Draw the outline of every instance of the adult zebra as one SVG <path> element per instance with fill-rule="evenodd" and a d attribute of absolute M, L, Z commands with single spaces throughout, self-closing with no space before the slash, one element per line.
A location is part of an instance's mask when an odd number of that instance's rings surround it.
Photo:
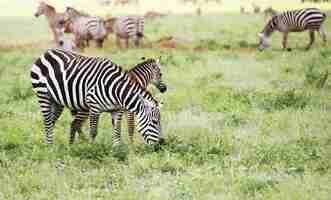
<path fill-rule="evenodd" d="M 97 126 L 99 115 L 103 112 L 111 112 L 112 116 L 116 116 L 120 109 L 125 109 L 135 113 L 138 119 L 138 130 L 142 135 L 146 143 L 153 144 L 161 143 L 164 141 L 160 124 L 160 112 L 157 103 L 150 94 L 150 93 L 135 82 L 131 81 L 127 73 L 123 72 L 120 66 L 114 63 L 109 59 L 103 58 L 87 57 L 72 52 L 59 49 L 53 49 L 46 52 L 38 58 L 32 67 L 31 72 L 31 79 L 33 88 L 36 93 L 44 119 L 46 141 L 49 145 L 53 143 L 53 127 L 56 120 L 59 116 L 60 111 L 64 106 L 68 107 L 71 111 L 76 112 L 76 118 L 72 124 L 72 128 L 78 127 L 79 117 L 84 116 L 85 118 L 90 114 L 91 119 L 90 128 L 90 134 L 93 140 L 97 133 Z"/>
<path fill-rule="evenodd" d="M 140 39 L 145 36 L 144 35 L 143 30 L 144 32 L 144 17 L 142 16 L 125 16 L 121 17 L 118 17 L 110 18 L 106 20 L 106 25 L 108 33 L 115 33 L 117 46 L 121 47 L 121 39 L 125 39 L 125 48 L 128 48 L 128 41 L 131 37 L 134 43 L 135 47 L 138 47 L 140 43 Z"/>
<path fill-rule="evenodd" d="M 87 42 L 87 47 L 88 45 L 88 41 L 92 39 L 96 41 L 97 47 L 101 48 L 103 45 L 103 43 L 107 36 L 107 29 L 106 31 L 104 20 L 100 18 L 96 17 L 92 17 L 82 13 L 78 11 L 71 7 L 67 7 L 65 13 L 65 19 L 70 21 L 72 30 L 74 35 L 75 41 L 76 46 L 81 49 L 85 47 L 85 42 Z"/>
<path fill-rule="evenodd" d="M 291 50 L 287 48 L 287 38 L 289 32 L 301 32 L 309 29 L 310 41 L 306 49 L 309 49 L 315 41 L 314 31 L 319 31 L 319 32 L 324 44 L 326 43 L 326 34 L 324 30 L 323 22 L 325 21 L 326 15 L 316 8 L 306 8 L 308 9 L 303 9 L 283 12 L 272 17 L 267 24 L 261 33 L 259 33 L 260 41 L 259 50 L 263 50 L 271 46 L 271 42 L 270 37 L 272 33 L 276 30 L 283 33 L 283 40 L 282 44 L 284 49 Z"/>

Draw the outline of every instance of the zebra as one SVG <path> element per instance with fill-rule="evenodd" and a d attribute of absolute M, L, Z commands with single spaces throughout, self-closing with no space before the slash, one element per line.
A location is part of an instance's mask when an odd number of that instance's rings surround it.
<path fill-rule="evenodd" d="M 115 33 L 117 46 L 121 47 L 120 42 L 121 44 L 121 39 L 125 39 L 125 47 L 128 48 L 128 42 L 129 38 L 132 38 L 135 47 L 139 47 L 140 39 L 145 36 L 144 35 L 143 33 L 144 29 L 144 17 L 142 16 L 125 16 L 121 17 L 110 18 L 106 21 L 106 25 L 108 33 Z"/>
<path fill-rule="evenodd" d="M 268 16 L 274 17 L 275 16 L 279 13 L 278 12 L 270 6 L 271 7 L 267 7 L 263 12 L 264 12 L 265 19 L 268 19 Z"/>
<path fill-rule="evenodd" d="M 306 48 L 307 50 L 311 47 L 315 40 L 314 31 L 318 31 L 322 39 L 324 44 L 326 44 L 326 34 L 324 29 L 323 22 L 325 21 L 326 15 L 316 8 L 306 8 L 308 9 L 303 9 L 283 12 L 276 15 L 271 18 L 261 33 L 258 34 L 260 39 L 259 50 L 263 50 L 271 46 L 271 41 L 270 37 L 272 33 L 276 30 L 283 33 L 283 40 L 282 45 L 284 50 L 292 50 L 289 48 L 287 48 L 287 38 L 289 32 L 301 32 L 309 29 L 310 42 Z"/>
<path fill-rule="evenodd" d="M 162 81 L 161 65 L 160 64 L 157 60 L 153 59 L 149 59 L 141 58 L 145 60 L 145 61 L 141 63 L 140 63 L 133 68 L 128 71 L 129 76 L 132 81 L 138 83 L 141 87 L 145 89 L 148 87 L 149 83 L 151 83 L 162 93 L 164 93 L 167 89 L 167 87 Z M 128 134 L 130 143 L 133 143 L 134 129 L 134 113 L 129 111 L 128 110 L 127 114 Z M 117 132 L 114 132 L 114 136 L 113 140 L 118 142 L 116 143 L 120 143 L 121 139 L 121 135 L 120 132 L 121 128 L 120 126 L 122 118 L 122 114 L 123 115 L 125 110 L 122 110 L 117 113 L 116 119 L 120 122 L 118 122 Z"/>
<path fill-rule="evenodd" d="M 60 49 L 52 49 L 47 51 L 38 58 L 33 65 L 31 71 L 31 76 L 32 86 L 37 96 L 43 117 L 47 145 L 53 143 L 53 127 L 56 121 L 59 117 L 64 107 L 69 108 L 75 116 L 75 120 L 71 124 L 71 135 L 75 133 L 82 122 L 90 116 L 91 120 L 90 127 L 90 135 L 93 142 L 97 134 L 97 129 L 98 119 L 101 113 L 106 112 L 111 112 L 116 129 L 116 115 L 121 109 L 125 109 L 137 115 L 138 130 L 142 135 L 146 143 L 151 144 L 160 144 L 164 142 L 164 138 L 162 132 L 160 122 L 160 112 L 158 102 L 152 97 L 150 93 L 135 82 L 130 79 L 128 73 L 124 72 L 121 67 L 107 58 L 91 57 L 84 56 L 73 52 Z"/>
<path fill-rule="evenodd" d="M 52 6 L 48 4 L 43 1 L 40 1 L 38 5 L 37 9 L 34 15 L 34 16 L 38 18 L 39 16 L 44 15 L 46 18 L 48 22 L 48 25 L 53 35 L 54 40 L 56 48 L 57 47 L 59 47 L 59 31 L 62 26 L 61 22 L 64 20 L 64 13 L 60 13 L 56 11 L 56 9 Z"/>
<path fill-rule="evenodd" d="M 67 7 L 65 13 L 65 18 L 66 20 L 70 20 L 76 46 L 81 49 L 85 47 L 85 40 L 87 43 L 87 47 L 88 45 L 88 41 L 92 39 L 96 41 L 97 47 L 101 48 L 103 45 L 103 41 L 106 39 L 107 35 L 107 29 L 106 31 L 104 20 L 100 18 L 96 17 L 92 17 L 85 14 L 80 14 L 82 13 L 78 11 L 71 7 Z"/>
<path fill-rule="evenodd" d="M 143 88 L 146 89 L 151 82 L 162 94 L 167 90 L 167 86 L 162 81 L 161 66 L 158 60 L 152 59 L 148 59 L 142 58 L 144 61 L 138 64 L 134 67 L 127 71 L 130 80 L 138 84 Z M 113 140 L 115 144 L 121 143 L 121 125 L 122 117 L 125 111 L 123 109 L 118 112 L 116 116 L 115 116 L 119 123 L 115 123 L 114 118 L 112 122 L 116 127 L 114 131 Z M 134 129 L 134 113 L 129 111 L 127 113 L 128 132 L 129 138 L 130 143 L 133 143 Z M 70 139 L 69 143 L 73 143 L 75 139 L 75 129 L 81 136 L 82 132 L 81 127 L 82 123 L 71 123 L 76 124 L 75 127 L 72 127 L 73 131 L 71 132 Z M 71 113 L 75 116 L 77 113 Z M 60 113 L 57 115 L 59 116 L 62 114 Z M 81 120 L 85 122 L 85 119 Z M 77 119 L 75 118 L 74 122 Z"/>

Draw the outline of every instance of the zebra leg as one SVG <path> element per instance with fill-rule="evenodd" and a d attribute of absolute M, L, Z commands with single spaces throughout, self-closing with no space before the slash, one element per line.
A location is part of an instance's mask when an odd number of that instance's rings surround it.
<path fill-rule="evenodd" d="M 282 42 L 283 50 L 289 50 L 288 46 L 287 48 L 288 33 L 289 32 L 284 32 L 283 35 L 283 41 Z"/>
<path fill-rule="evenodd" d="M 77 132 L 78 132 L 80 137 L 83 137 L 82 131 L 81 129 L 82 125 L 84 122 L 88 117 L 89 113 L 87 112 L 77 112 L 75 116 L 75 119 L 72 121 L 71 126 L 69 142 L 69 144 L 73 144 L 75 139 L 76 133 Z"/>
<path fill-rule="evenodd" d="M 129 45 L 129 39 L 127 38 L 125 38 L 125 48 L 128 49 Z"/>
<path fill-rule="evenodd" d="M 99 39 L 95 41 L 97 42 L 96 43 L 98 48 L 102 48 L 103 46 L 104 39 Z"/>
<path fill-rule="evenodd" d="M 56 122 L 61 115 L 63 111 L 64 107 L 64 106 L 56 104 L 53 104 L 53 120 L 52 118 L 53 122 L 53 124 L 54 126 Z"/>
<path fill-rule="evenodd" d="M 117 47 L 121 48 L 121 42 L 120 37 L 116 36 L 116 43 Z"/>
<path fill-rule="evenodd" d="M 115 111 L 111 113 L 112 115 L 113 131 L 113 144 L 114 146 L 118 145 L 122 143 L 121 134 L 121 123 L 124 110 L 120 110 L 119 111 Z"/>
<path fill-rule="evenodd" d="M 320 26 L 319 32 L 321 39 L 322 37 L 323 45 L 326 45 L 327 39 L 326 38 L 326 34 L 323 24 Z"/>
<path fill-rule="evenodd" d="M 315 37 L 314 30 L 309 30 L 309 35 L 310 39 L 309 43 L 306 48 L 306 50 L 309 50 L 314 42 L 315 41 Z"/>
<path fill-rule="evenodd" d="M 52 102 L 49 96 L 47 95 L 38 95 L 39 99 L 39 102 L 41 110 L 43 117 L 44 127 L 45 129 L 46 143 L 50 145 L 51 144 L 53 143 L 53 125 L 54 127 L 53 119 L 52 106 Z"/>
<path fill-rule="evenodd" d="M 127 114 L 127 118 L 128 130 L 129 140 L 131 144 L 133 143 L 134 129 L 134 113 L 128 111 Z"/>
<path fill-rule="evenodd" d="M 140 38 L 138 35 L 134 35 L 136 36 L 133 36 L 133 40 L 134 44 L 135 47 L 139 47 L 139 44 L 140 40 L 139 42 Z"/>
<path fill-rule="evenodd" d="M 90 134 L 92 141 L 94 141 L 96 136 L 97 136 L 97 132 L 98 122 L 100 114 L 101 113 L 91 111 L 90 114 Z"/>

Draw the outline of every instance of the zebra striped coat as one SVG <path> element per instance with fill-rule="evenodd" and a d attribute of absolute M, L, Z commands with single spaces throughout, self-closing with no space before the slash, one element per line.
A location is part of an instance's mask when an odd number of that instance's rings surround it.
<path fill-rule="evenodd" d="M 151 82 L 161 93 L 166 92 L 167 87 L 162 81 L 161 66 L 158 60 L 152 59 L 148 59 L 141 63 L 137 64 L 134 68 L 130 69 L 127 73 L 131 81 L 132 81 L 138 84 L 143 88 L 146 89 Z M 113 116 L 112 122 L 115 127 L 113 136 L 113 140 L 114 144 L 121 144 L 121 125 L 122 117 L 125 111 L 126 110 L 120 110 L 117 114 Z M 129 111 L 127 113 L 128 133 L 130 142 L 133 143 L 134 127 L 134 113 Z M 81 123 L 73 123 L 74 127 L 80 135 L 82 134 Z M 73 143 L 75 138 L 75 132 L 72 132 L 70 143 Z M 75 117 L 75 121 L 80 117 L 77 113 L 72 113 Z M 85 114 L 80 112 L 80 115 Z"/>
<path fill-rule="evenodd" d="M 316 8 L 309 8 L 303 9 L 298 10 L 288 11 L 275 15 L 267 24 L 263 30 L 259 35 L 260 39 L 260 45 L 259 49 L 262 50 L 271 46 L 271 42 L 270 37 L 272 33 L 276 30 L 283 33 L 283 49 L 287 49 L 287 38 L 289 32 L 299 32 L 308 30 L 310 34 L 310 41 L 306 49 L 310 48 L 314 42 L 315 38 L 314 35 L 314 31 L 319 31 L 321 37 L 324 43 L 326 43 L 326 34 L 324 30 L 323 22 L 325 21 L 326 15 Z"/>
<path fill-rule="evenodd" d="M 53 127 L 56 120 L 59 116 L 59 111 L 65 106 L 74 112 L 81 113 L 85 116 L 91 115 L 90 133 L 93 140 L 97 133 L 98 116 L 103 112 L 110 112 L 115 116 L 120 109 L 125 109 L 135 113 L 138 119 L 138 131 L 143 135 L 144 139 L 147 143 L 158 143 L 164 141 L 161 130 L 160 121 L 160 112 L 157 103 L 149 93 L 138 84 L 131 81 L 126 73 L 117 65 L 110 60 L 105 58 L 86 57 L 72 52 L 65 51 L 58 49 L 49 50 L 36 60 L 31 70 L 31 75 L 32 85 L 38 99 L 44 119 L 44 123 L 47 143 L 50 144 L 53 142 Z"/>
<path fill-rule="evenodd" d="M 97 47 L 101 48 L 105 39 L 106 39 L 107 35 L 107 29 L 106 31 L 104 20 L 100 18 L 83 15 L 79 12 L 73 8 L 69 7 L 68 6 L 65 12 L 65 16 L 66 20 L 70 20 L 71 24 L 71 28 L 73 32 L 75 39 L 76 46 L 80 48 L 84 48 L 85 47 L 85 43 L 83 42 L 87 41 L 87 42 L 92 39 L 96 41 Z"/>
<path fill-rule="evenodd" d="M 130 37 L 133 40 L 135 47 L 138 47 L 140 43 L 140 39 L 144 36 L 143 31 L 144 33 L 144 17 L 142 16 L 123 16 L 125 17 L 121 17 L 111 18 L 107 20 L 106 19 L 107 29 L 109 33 L 114 33 L 116 36 L 116 40 L 117 46 L 121 47 L 120 43 L 122 38 L 123 39 L 125 40 L 125 47 L 128 48 L 128 41 Z"/>

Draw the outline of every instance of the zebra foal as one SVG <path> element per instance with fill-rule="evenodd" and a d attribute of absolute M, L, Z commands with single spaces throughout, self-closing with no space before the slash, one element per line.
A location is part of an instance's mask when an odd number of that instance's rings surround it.
<path fill-rule="evenodd" d="M 283 33 L 283 41 L 282 43 L 283 49 L 288 50 L 287 45 L 288 32 L 300 32 L 308 30 L 309 32 L 310 40 L 308 45 L 306 48 L 307 50 L 311 47 L 315 40 L 314 32 L 318 30 L 324 44 L 326 43 L 326 34 L 324 28 L 323 22 L 325 21 L 326 15 L 316 8 L 306 8 L 308 9 L 303 9 L 283 12 L 276 15 L 272 17 L 264 28 L 262 32 L 258 34 L 260 39 L 259 50 L 263 50 L 271 46 L 271 40 L 270 38 L 272 33 L 276 30 Z"/>
<path fill-rule="evenodd" d="M 59 49 L 49 50 L 38 58 L 33 65 L 31 71 L 31 78 L 33 89 L 36 93 L 44 120 L 46 140 L 47 144 L 53 144 L 53 127 L 57 119 L 60 115 L 64 107 L 69 108 L 76 116 L 75 121 L 71 124 L 73 129 L 79 126 L 80 123 L 89 116 L 91 117 L 90 130 L 90 134 L 92 139 L 96 138 L 98 119 L 101 113 L 106 112 L 111 112 L 114 117 L 122 108 L 136 114 L 137 118 L 138 130 L 142 135 L 146 143 L 151 144 L 158 144 L 164 142 L 160 122 L 160 112 L 157 103 L 148 91 L 135 82 L 131 81 L 127 73 L 123 71 L 121 67 L 114 63 L 109 59 L 103 58 L 87 57 L 72 52 Z"/>

